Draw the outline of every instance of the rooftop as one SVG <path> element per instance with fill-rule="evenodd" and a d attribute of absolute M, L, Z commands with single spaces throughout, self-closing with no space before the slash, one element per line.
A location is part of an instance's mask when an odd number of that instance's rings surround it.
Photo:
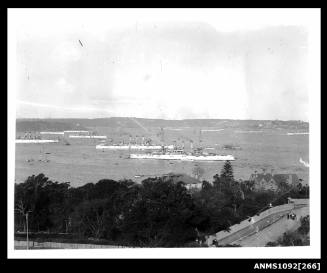
<path fill-rule="evenodd" d="M 168 177 L 174 180 L 172 181 L 176 183 L 179 182 L 184 182 L 186 184 L 195 184 L 202 183 L 201 181 L 191 176 L 184 173 L 174 173 L 173 172 L 166 174 L 165 177 Z"/>

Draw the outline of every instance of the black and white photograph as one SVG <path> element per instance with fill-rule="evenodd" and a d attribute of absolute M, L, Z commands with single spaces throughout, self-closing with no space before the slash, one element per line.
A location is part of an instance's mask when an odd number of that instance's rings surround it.
<path fill-rule="evenodd" d="M 161 9 L 157 8 L 127 9 L 44 9 L 8 9 L 8 152 L 8 256 L 16 258 L 58 257 L 63 258 L 272 258 L 320 258 L 320 9 Z"/>

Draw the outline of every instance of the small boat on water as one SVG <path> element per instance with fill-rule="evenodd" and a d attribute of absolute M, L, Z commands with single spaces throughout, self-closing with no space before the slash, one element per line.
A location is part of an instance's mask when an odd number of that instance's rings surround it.
<path fill-rule="evenodd" d="M 292 133 L 287 133 L 287 135 L 309 135 L 309 132 L 294 132 Z"/>
<path fill-rule="evenodd" d="M 69 135 L 69 138 L 87 139 L 107 139 L 107 136 L 93 135 Z"/>
<path fill-rule="evenodd" d="M 41 135 L 64 135 L 64 132 L 59 132 L 51 131 L 47 131 L 45 132 L 40 132 Z"/>
<path fill-rule="evenodd" d="M 135 145 L 137 144 L 129 145 L 122 145 L 116 144 L 110 145 L 106 145 L 102 143 L 97 145 L 96 144 L 96 149 L 100 149 L 105 150 L 103 149 L 114 150 L 154 150 L 158 150 L 162 149 L 162 146 L 160 145 Z M 164 148 L 170 150 L 174 149 L 174 145 L 167 145 L 169 146 L 164 146 Z"/>
<path fill-rule="evenodd" d="M 205 132 L 217 132 L 225 130 L 223 129 L 203 129 L 200 131 Z"/>
<path fill-rule="evenodd" d="M 224 146 L 223 144 L 223 149 L 226 150 L 240 150 L 243 149 L 239 146 L 237 146 L 230 144 L 225 144 Z"/>
<path fill-rule="evenodd" d="M 52 140 L 38 139 L 16 139 L 15 141 L 16 145 L 17 143 L 24 144 L 28 144 L 32 143 L 36 144 L 41 143 L 56 143 L 60 141 L 56 140 Z"/>

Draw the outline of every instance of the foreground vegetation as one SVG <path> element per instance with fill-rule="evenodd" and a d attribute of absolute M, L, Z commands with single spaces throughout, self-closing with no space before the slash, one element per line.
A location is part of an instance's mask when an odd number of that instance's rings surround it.
<path fill-rule="evenodd" d="M 62 183 L 50 181 L 44 174 L 30 176 L 24 183 L 15 184 L 15 231 L 26 231 L 26 215 L 28 214 L 29 230 L 38 234 L 45 231 L 49 234 L 63 234 L 58 236 L 70 240 L 90 240 L 130 246 L 149 247 L 169 247 L 198 246 L 195 241 L 203 241 L 205 235 L 228 229 L 232 225 L 267 208 L 270 204 L 279 205 L 287 202 L 287 197 L 298 198 L 307 198 L 309 188 L 300 186 L 292 188 L 286 183 L 279 185 L 279 191 L 253 191 L 252 183 L 248 181 L 239 182 L 234 180 L 232 165 L 228 161 L 219 174 L 214 175 L 212 183 L 204 180 L 201 190 L 192 192 L 186 189 L 184 182 L 161 177 L 144 179 L 140 185 L 130 180 L 122 180 L 118 181 L 103 179 L 94 184 L 90 183 L 74 188 L 67 182 Z"/>
<path fill-rule="evenodd" d="M 309 235 L 310 227 L 310 215 L 303 217 L 300 218 L 301 223 L 300 227 L 297 230 L 293 231 L 286 232 L 275 242 L 268 242 L 266 246 L 301 246 L 310 245 L 310 239 Z"/>

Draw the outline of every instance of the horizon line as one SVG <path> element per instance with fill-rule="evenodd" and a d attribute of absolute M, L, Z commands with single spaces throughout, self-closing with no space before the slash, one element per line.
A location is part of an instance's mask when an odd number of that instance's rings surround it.
<path fill-rule="evenodd" d="M 282 121 L 287 122 L 294 121 L 308 123 L 310 122 L 298 119 L 290 119 L 286 120 L 280 119 L 255 119 L 247 118 L 249 119 L 235 118 L 190 118 L 176 119 L 156 118 L 152 118 L 134 117 L 114 116 L 110 116 L 112 117 L 103 117 L 87 118 L 75 117 L 77 118 L 71 117 L 62 117 L 54 118 L 50 117 L 46 118 L 32 117 L 27 118 L 21 117 L 16 117 L 16 120 L 22 119 L 29 120 L 27 119 L 34 120 L 48 120 L 69 119 L 87 119 L 91 120 L 100 119 L 123 118 L 128 119 L 141 119 L 156 120 L 175 121 L 196 120 L 229 120 L 250 121 Z"/>

